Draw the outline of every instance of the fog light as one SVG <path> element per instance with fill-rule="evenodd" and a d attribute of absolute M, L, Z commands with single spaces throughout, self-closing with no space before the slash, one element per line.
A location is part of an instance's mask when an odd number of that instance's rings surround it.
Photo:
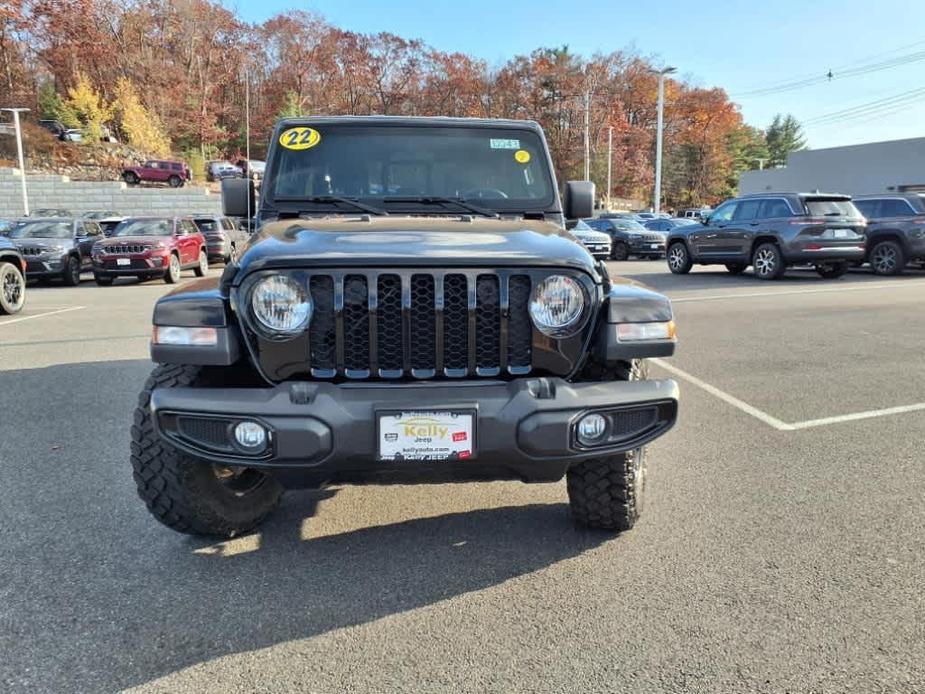
<path fill-rule="evenodd" d="M 266 431 L 263 426 L 255 422 L 249 421 L 244 421 L 237 424 L 234 429 L 235 438 L 238 444 L 242 447 L 249 450 L 255 451 L 264 447 L 267 436 Z"/>
<path fill-rule="evenodd" d="M 607 420 L 601 414 L 589 414 L 579 420 L 577 428 L 577 439 L 581 444 L 590 446 L 600 442 L 603 438 L 606 432 L 607 426 Z"/>

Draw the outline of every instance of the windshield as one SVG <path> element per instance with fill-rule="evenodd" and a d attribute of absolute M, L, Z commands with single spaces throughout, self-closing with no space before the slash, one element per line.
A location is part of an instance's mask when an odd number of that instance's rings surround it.
<path fill-rule="evenodd" d="M 851 201 L 841 200 L 807 199 L 805 202 L 806 209 L 809 214 L 815 216 L 833 216 L 857 218 L 862 217 L 861 213 L 857 209 Z"/>
<path fill-rule="evenodd" d="M 332 125 L 317 127 L 317 138 L 303 149 L 288 149 L 285 144 L 308 128 L 291 128 L 283 132 L 270 170 L 269 195 L 277 202 L 296 201 L 333 195 L 365 200 L 371 204 L 406 203 L 411 199 L 428 197 L 461 198 L 495 209 L 523 210 L 547 207 L 555 200 L 544 147 L 539 137 L 533 131 L 495 128 L 373 126 Z M 306 209 L 339 209 L 327 202 L 317 201 Z"/>
<path fill-rule="evenodd" d="M 173 229 L 173 221 L 170 219 L 137 219 L 133 220 L 126 220 L 118 225 L 112 235 L 116 237 L 139 236 L 171 236 Z"/>
<path fill-rule="evenodd" d="M 44 238 L 67 239 L 72 238 L 73 234 L 72 223 L 68 221 L 32 221 L 30 222 L 22 222 L 14 228 L 11 234 L 11 238 Z"/>
<path fill-rule="evenodd" d="M 645 231 L 646 229 L 642 224 L 634 220 L 620 219 L 612 219 L 611 221 L 615 228 L 623 230 L 634 230 L 632 231 L 640 230 Z"/>
<path fill-rule="evenodd" d="M 202 219 L 194 219 L 196 225 L 201 232 L 212 232 L 218 230 L 218 223 L 213 219 L 207 218 Z"/>

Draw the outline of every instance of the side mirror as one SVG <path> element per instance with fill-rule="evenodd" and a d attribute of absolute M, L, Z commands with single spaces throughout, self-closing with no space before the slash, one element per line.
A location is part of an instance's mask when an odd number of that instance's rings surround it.
<path fill-rule="evenodd" d="M 255 189 L 251 177 L 245 178 L 224 178 L 221 183 L 222 205 L 224 215 L 244 218 L 248 217 L 248 208 L 252 216 L 256 212 L 255 197 Z"/>
<path fill-rule="evenodd" d="M 705 226 L 709 226 L 710 219 L 710 215 L 704 215 L 700 217 L 700 223 Z"/>
<path fill-rule="evenodd" d="M 595 195 L 595 186 L 593 182 L 585 181 L 568 181 L 565 186 L 564 206 L 564 216 L 568 219 L 575 219 L 591 217 L 593 214 L 593 210 Z"/>

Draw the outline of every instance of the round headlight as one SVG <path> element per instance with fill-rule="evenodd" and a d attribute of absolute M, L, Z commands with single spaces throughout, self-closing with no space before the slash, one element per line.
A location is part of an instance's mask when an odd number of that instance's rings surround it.
<path fill-rule="evenodd" d="M 303 287 L 288 277 L 281 275 L 273 275 L 259 280 L 251 291 L 251 305 L 254 317 L 262 329 L 271 337 L 283 337 L 292 335 L 303 330 L 310 320 L 313 308 L 311 298 Z"/>
<path fill-rule="evenodd" d="M 585 302 L 585 292 L 578 281 L 564 275 L 552 275 L 535 286 L 532 296 L 529 309 L 531 317 L 537 329 L 548 336 L 561 337 L 574 333 L 579 325 Z"/>

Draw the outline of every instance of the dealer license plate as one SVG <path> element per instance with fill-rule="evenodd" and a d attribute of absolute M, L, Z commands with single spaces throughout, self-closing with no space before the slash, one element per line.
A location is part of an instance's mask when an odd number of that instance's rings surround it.
<path fill-rule="evenodd" d="M 131 260 L 127 258 L 117 258 L 115 263 L 119 266 L 128 266 L 131 264 Z"/>
<path fill-rule="evenodd" d="M 853 231 L 849 229 L 837 228 L 833 230 L 834 238 L 839 239 L 851 238 L 855 235 Z"/>
<path fill-rule="evenodd" d="M 474 457 L 474 424 L 475 416 L 473 412 L 448 411 L 407 411 L 380 414 L 378 420 L 379 459 L 385 461 L 415 460 L 428 461 L 463 460 Z"/>
<path fill-rule="evenodd" d="M 653 249 L 660 249 L 662 245 L 658 244 L 650 244 L 650 248 Z"/>

